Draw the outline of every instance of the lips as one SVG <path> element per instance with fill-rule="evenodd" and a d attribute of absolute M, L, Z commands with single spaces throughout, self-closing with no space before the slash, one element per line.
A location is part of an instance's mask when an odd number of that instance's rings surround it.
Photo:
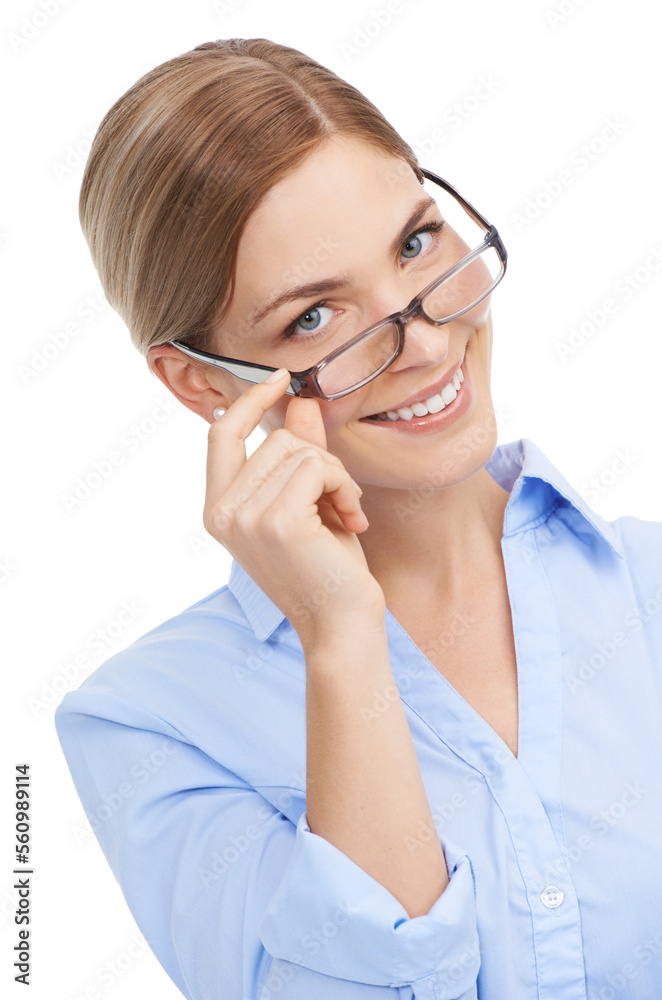
<path fill-rule="evenodd" d="M 360 418 L 362 420 L 368 420 L 373 418 L 380 413 L 385 413 L 389 410 L 394 411 L 406 407 L 410 407 L 416 403 L 420 402 L 425 403 L 425 401 L 438 394 L 447 386 L 451 384 L 456 372 L 463 365 L 465 358 L 464 354 L 459 362 L 450 369 L 434 383 L 403 401 L 391 406 L 386 406 L 382 411 L 378 411 Z"/>

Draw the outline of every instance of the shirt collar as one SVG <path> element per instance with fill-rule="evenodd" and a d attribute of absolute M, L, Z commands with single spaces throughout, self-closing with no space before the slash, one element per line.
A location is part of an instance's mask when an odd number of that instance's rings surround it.
<path fill-rule="evenodd" d="M 578 535 L 589 535 L 604 540 L 619 557 L 624 557 L 624 552 L 619 535 L 614 526 L 593 510 L 584 499 L 543 453 L 540 448 L 526 437 L 497 447 L 485 467 L 495 480 L 510 493 L 504 516 L 504 536 L 510 536 L 532 526 L 534 521 L 540 521 L 558 507 L 573 508 L 581 517 L 575 521 L 574 529 Z"/>
<path fill-rule="evenodd" d="M 589 533 L 605 541 L 618 556 L 624 557 L 623 546 L 614 527 L 593 510 L 534 443 L 525 437 L 515 441 L 497 446 L 485 468 L 498 483 L 510 493 L 504 516 L 504 537 L 514 535 L 540 521 L 558 507 L 570 507 L 577 511 Z M 265 641 L 285 619 L 284 613 L 258 586 L 237 561 L 233 558 L 228 587 L 239 603 L 258 641 Z M 582 533 L 578 524 L 577 533 Z"/>

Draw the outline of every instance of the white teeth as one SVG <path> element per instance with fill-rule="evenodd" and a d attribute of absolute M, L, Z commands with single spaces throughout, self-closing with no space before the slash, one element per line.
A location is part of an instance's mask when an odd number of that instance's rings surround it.
<path fill-rule="evenodd" d="M 414 416 L 413 410 L 406 406 L 399 408 L 396 412 L 395 410 L 396 414 L 400 419 L 409 420 Z"/>
<path fill-rule="evenodd" d="M 450 382 L 442 389 L 441 393 L 434 394 L 426 400 L 394 410 L 388 410 L 377 415 L 372 419 L 411 420 L 414 415 L 419 417 L 440 412 L 448 404 L 454 400 L 458 394 L 461 385 L 464 380 L 464 375 L 460 366 L 456 372 Z"/>
<path fill-rule="evenodd" d="M 442 389 L 441 394 L 442 398 L 447 405 L 454 400 L 457 395 L 457 391 L 450 382 Z"/>
<path fill-rule="evenodd" d="M 442 394 L 436 394 L 427 400 L 427 407 L 429 413 L 433 414 L 440 411 L 445 408 L 446 403 Z"/>

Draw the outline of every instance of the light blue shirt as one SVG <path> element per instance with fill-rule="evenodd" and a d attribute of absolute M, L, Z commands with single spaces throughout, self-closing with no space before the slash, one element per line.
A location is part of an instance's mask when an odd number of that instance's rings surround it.
<path fill-rule="evenodd" d="M 662 524 L 626 516 L 609 523 L 594 512 L 530 439 L 498 446 L 486 469 L 510 494 L 504 517 L 502 548 L 513 620 L 519 691 L 518 758 L 436 669 L 387 609 L 385 619 L 392 671 L 406 711 L 438 837 L 445 851 L 450 883 L 426 914 L 413 919 L 390 892 L 327 840 L 311 832 L 306 817 L 306 671 L 300 640 L 280 610 L 234 560 L 228 583 L 109 658 L 56 710 L 57 731 L 80 798 L 133 915 L 161 964 L 185 996 L 194 1000 L 535 1000 L 661 1000 L 662 985 Z M 452 658 L 454 640 L 470 622 L 459 622 L 439 640 Z"/>

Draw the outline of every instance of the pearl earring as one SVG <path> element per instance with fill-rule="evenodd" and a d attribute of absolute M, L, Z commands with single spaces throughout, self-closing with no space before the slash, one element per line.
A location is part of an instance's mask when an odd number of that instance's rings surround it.
<path fill-rule="evenodd" d="M 221 406 L 217 406 L 213 411 L 213 416 L 215 420 L 219 419 L 226 411 L 226 408 Z"/>

